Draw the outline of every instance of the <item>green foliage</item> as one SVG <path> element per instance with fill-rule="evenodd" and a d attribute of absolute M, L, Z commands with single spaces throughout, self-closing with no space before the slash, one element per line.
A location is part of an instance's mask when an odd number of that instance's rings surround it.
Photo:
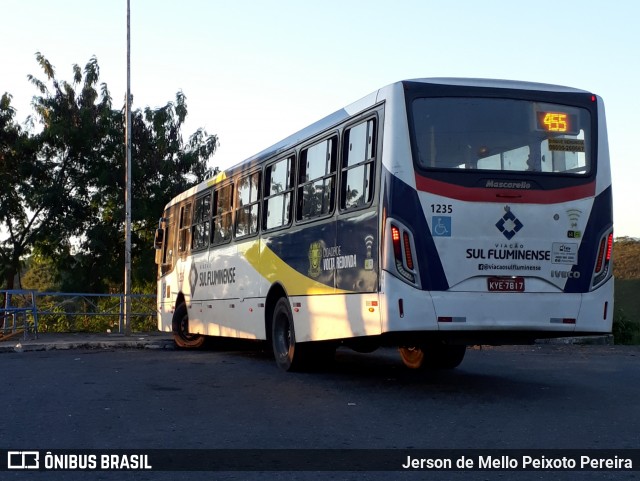
<path fill-rule="evenodd" d="M 25 262 L 25 273 L 22 278 L 22 286 L 24 289 L 33 290 L 41 292 L 48 291 L 55 291 L 59 290 L 59 274 L 57 269 L 51 259 L 35 254 L 28 258 Z"/>
<path fill-rule="evenodd" d="M 640 241 L 632 238 L 617 238 L 614 245 L 613 256 L 615 283 L 615 310 L 613 328 L 614 339 L 616 344 L 640 344 Z"/>
<path fill-rule="evenodd" d="M 616 309 L 614 316 L 613 329 L 614 340 L 615 344 L 640 344 L 640 323 L 629 318 L 625 313 L 623 309 Z"/>
<path fill-rule="evenodd" d="M 83 69 L 74 64 L 70 82 L 57 79 L 54 67 L 40 52 L 35 56 L 45 78 L 27 77 L 38 91 L 32 102 L 34 114 L 28 122 L 32 129 L 26 130 L 15 123 L 15 111 L 11 106 L 11 96 L 5 93 L 0 101 L 0 192 L 0 232 L 8 232 L 9 237 L 0 243 L 0 287 L 11 288 L 23 260 L 34 251 L 55 274 L 51 280 L 61 290 L 79 292 L 121 292 L 124 266 L 124 201 L 125 117 L 123 109 L 114 109 L 107 85 L 99 83 L 100 71 L 97 59 L 93 56 Z M 134 284 L 145 285 L 156 278 L 151 239 L 157 222 L 168 199 L 208 176 L 207 162 L 218 148 L 218 138 L 199 129 L 184 143 L 182 129 L 188 112 L 185 94 L 178 92 L 174 101 L 158 109 L 148 108 L 132 112 L 132 153 L 133 167 L 132 196 L 132 273 Z M 43 265 L 36 262 L 28 280 L 29 285 L 40 285 Z"/>
<path fill-rule="evenodd" d="M 74 295 L 51 293 L 52 295 L 38 296 L 37 303 L 39 314 L 39 332 L 119 332 L 119 327 L 122 297 L 118 295 L 108 296 Z M 131 319 L 132 331 L 137 332 L 149 332 L 157 329 L 155 296 L 132 297 L 132 315 Z"/>
<path fill-rule="evenodd" d="M 615 308 L 613 330 L 615 342 L 625 344 L 640 344 L 640 279 L 623 279 L 615 278 L 614 302 Z"/>
<path fill-rule="evenodd" d="M 614 264 L 614 276 L 618 279 L 622 279 L 626 280 L 633 279 L 640 279 L 640 240 L 626 237 L 615 239 L 613 254 Z"/>
<path fill-rule="evenodd" d="M 0 241 L 0 287 L 13 288 L 16 276 L 20 269 L 21 258 L 28 254 L 38 234 L 37 230 L 30 232 L 30 218 L 23 200 L 33 194 L 34 187 L 32 183 L 30 163 L 37 149 L 34 139 L 15 122 L 15 110 L 11 105 L 12 96 L 6 93 L 0 99 L 0 187 L 0 230 L 3 240 Z"/>

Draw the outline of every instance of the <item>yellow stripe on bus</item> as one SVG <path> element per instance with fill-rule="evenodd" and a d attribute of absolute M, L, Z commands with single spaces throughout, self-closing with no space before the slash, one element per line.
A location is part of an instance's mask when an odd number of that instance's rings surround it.
<path fill-rule="evenodd" d="M 226 171 L 225 173 L 224 171 L 219 173 L 215 176 L 207 181 L 207 186 L 210 187 L 219 183 L 223 181 L 227 178 Z"/>
<path fill-rule="evenodd" d="M 282 283 L 289 296 L 300 295 L 339 294 L 346 294 L 352 291 L 337 289 L 314 280 L 300 273 L 287 264 L 280 258 L 263 242 L 256 240 L 257 241 L 242 244 L 238 246 L 238 250 L 255 270 L 263 277 L 271 283 L 278 281 Z"/>

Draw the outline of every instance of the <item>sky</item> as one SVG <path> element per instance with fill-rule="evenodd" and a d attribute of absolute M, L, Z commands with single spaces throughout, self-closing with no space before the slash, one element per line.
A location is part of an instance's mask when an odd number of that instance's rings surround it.
<path fill-rule="evenodd" d="M 475 77 L 533 81 L 581 88 L 602 96 L 606 107 L 613 178 L 615 236 L 640 237 L 640 197 L 637 186 L 640 175 L 640 159 L 633 149 L 640 126 L 640 95 L 634 93 L 640 77 L 640 3 L 635 0 L 598 1 L 594 0 L 532 1 L 496 0 L 324 0 L 320 3 L 302 0 L 131 0 L 131 89 L 134 109 L 164 106 L 181 90 L 187 98 L 188 115 L 183 134 L 187 137 L 199 127 L 219 136 L 220 146 L 209 165 L 227 168 L 259 152 L 291 134 L 379 88 L 399 80 L 426 77 Z M 41 52 L 55 67 L 57 78 L 71 81 L 73 64 L 83 67 L 95 55 L 100 68 L 100 81 L 107 84 L 116 105 L 124 104 L 126 89 L 126 0 L 0 0 L 2 23 L 0 49 L 0 95 L 8 91 L 20 122 L 32 113 L 30 103 L 37 90 L 27 79 L 28 74 L 44 79 L 34 54 Z"/>

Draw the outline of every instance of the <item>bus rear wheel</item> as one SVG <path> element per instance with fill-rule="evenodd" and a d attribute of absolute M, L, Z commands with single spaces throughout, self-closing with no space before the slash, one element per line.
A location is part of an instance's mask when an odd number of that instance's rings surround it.
<path fill-rule="evenodd" d="M 424 359 L 425 355 L 422 348 L 414 347 L 400 347 L 399 351 L 401 359 L 405 366 L 412 369 L 417 369 L 423 366 Z"/>
<path fill-rule="evenodd" d="M 176 307 L 172 321 L 173 338 L 176 345 L 181 348 L 200 348 L 204 343 L 205 339 L 204 335 L 189 333 L 189 319 L 186 304 L 182 303 Z"/>
<path fill-rule="evenodd" d="M 466 345 L 428 344 L 430 345 L 401 347 L 399 349 L 401 359 L 406 366 L 412 369 L 453 369 L 459 366 L 464 358 L 466 351 Z"/>

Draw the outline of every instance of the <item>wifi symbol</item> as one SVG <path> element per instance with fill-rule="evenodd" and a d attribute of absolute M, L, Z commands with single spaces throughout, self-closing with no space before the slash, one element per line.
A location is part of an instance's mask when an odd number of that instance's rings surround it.
<path fill-rule="evenodd" d="M 374 241 L 374 237 L 371 235 L 367 235 L 364 240 L 365 240 L 365 244 L 367 253 L 364 263 L 365 270 L 374 270 L 374 262 L 372 258 L 372 249 Z"/>
<path fill-rule="evenodd" d="M 373 244 L 374 238 L 372 235 L 367 235 L 364 240 L 365 240 L 365 245 L 367 249 L 368 255 L 369 253 L 370 255 Z"/>
<path fill-rule="evenodd" d="M 580 210 L 576 209 L 570 209 L 566 211 L 572 227 L 577 227 L 577 223 L 582 213 Z"/>

